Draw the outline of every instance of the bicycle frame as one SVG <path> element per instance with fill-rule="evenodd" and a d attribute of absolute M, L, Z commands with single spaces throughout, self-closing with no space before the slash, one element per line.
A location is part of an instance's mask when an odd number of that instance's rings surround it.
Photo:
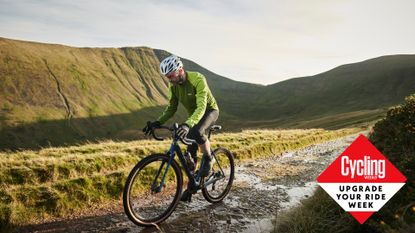
<path fill-rule="evenodd" d="M 169 160 L 165 169 L 159 186 L 156 188 L 156 182 L 159 176 L 163 169 L 165 161 L 162 163 L 152 184 L 152 190 L 159 193 L 164 185 L 167 174 L 176 154 L 177 154 L 181 164 L 182 165 L 190 183 L 189 187 L 191 191 L 196 191 L 201 188 L 204 188 L 213 183 L 225 177 L 222 168 L 218 162 L 218 164 L 221 171 L 221 176 L 217 177 L 213 177 L 213 179 L 209 179 L 206 183 L 203 184 L 203 187 L 200 187 L 201 176 L 200 175 L 200 170 L 194 177 L 191 172 L 188 166 L 184 156 L 178 143 L 178 138 L 174 138 L 169 150 L 167 152 L 168 157 L 169 155 Z M 200 167 L 203 167 L 204 159 L 202 159 Z M 216 156 L 212 153 L 215 160 L 216 160 Z"/>

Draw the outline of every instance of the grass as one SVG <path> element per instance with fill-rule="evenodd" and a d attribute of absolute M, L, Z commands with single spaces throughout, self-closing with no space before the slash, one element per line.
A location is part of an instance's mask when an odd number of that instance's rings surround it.
<path fill-rule="evenodd" d="M 306 232 L 320 233 L 333 232 L 374 232 L 372 231 L 368 231 L 367 223 L 366 225 L 361 225 L 350 215 L 344 212 L 344 210 L 334 201 L 331 198 L 325 191 L 320 188 L 318 188 L 314 195 L 302 202 L 302 208 L 297 208 L 281 216 L 277 216 L 277 227 L 275 228 L 275 232 L 301 233 Z"/>
<path fill-rule="evenodd" d="M 309 198 L 303 201 L 300 206 L 278 216 L 277 217 L 275 232 L 299 233 L 308 232 L 318 233 L 337 232 L 350 233 L 348 232 L 358 233 L 375 232 L 380 233 L 385 232 L 389 233 L 400 232 L 413 232 L 415 213 L 415 203 L 405 203 L 409 208 L 405 210 L 404 216 L 401 209 L 395 213 L 391 219 L 384 216 L 386 212 L 390 211 L 387 206 L 383 207 L 380 211 L 376 213 L 363 224 L 359 224 L 350 214 L 346 212 L 322 189 L 318 188 L 314 194 Z"/>
<path fill-rule="evenodd" d="M 415 174 L 414 170 L 415 156 L 415 95 L 411 95 L 406 98 L 404 102 L 400 105 L 390 109 L 383 120 L 377 122 L 369 136 L 369 140 L 387 157 L 398 170 L 404 174 L 407 179 L 406 183 L 379 211 L 375 213 L 362 225 L 357 222 L 351 215 L 346 212 L 327 194 L 320 187 L 313 196 L 303 201 L 301 205 L 277 217 L 276 232 L 285 232 L 289 233 L 306 232 L 381 232 L 389 233 L 402 232 L 414 232 L 415 222 Z"/>
<path fill-rule="evenodd" d="M 95 206 L 111 201 L 120 200 L 126 177 L 134 165 L 142 158 L 152 153 L 165 152 L 169 146 L 170 141 L 138 140 L 140 141 L 122 142 L 107 141 L 77 146 L 44 148 L 37 151 L 30 150 L 0 153 L 0 184 L 1 188 L 0 209 L 0 222 L 4 225 L 19 225 L 41 221 L 54 217 L 62 217 L 87 210 L 90 206 Z M 300 130 L 248 130 L 237 133 L 226 133 L 213 135 L 213 147 L 226 147 L 234 153 L 236 161 L 250 160 L 304 147 L 308 145 L 322 142 L 358 132 L 363 129 L 354 128 L 332 131 L 320 129 Z"/>

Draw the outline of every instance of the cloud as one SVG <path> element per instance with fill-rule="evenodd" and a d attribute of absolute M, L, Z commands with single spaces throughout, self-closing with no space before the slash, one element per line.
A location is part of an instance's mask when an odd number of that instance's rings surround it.
<path fill-rule="evenodd" d="M 21 39 L 81 46 L 104 47 L 145 46 L 164 49 L 193 60 L 217 73 L 236 80 L 267 84 L 293 77 L 310 75 L 322 72 L 339 65 L 386 54 L 401 53 L 415 53 L 415 35 L 411 24 L 415 19 L 412 9 L 415 5 L 412 1 L 402 1 L 398 3 L 387 1 L 331 1 L 327 0 L 307 1 L 294 1 L 290 0 L 274 1 L 268 0 L 250 1 L 246 0 L 178 1 L 159 0 L 155 1 L 129 0 L 125 1 L 96 0 L 92 1 L 55 1 L 51 0 L 41 1 L 10 1 L 0 0 L 0 26 L 1 36 Z"/>

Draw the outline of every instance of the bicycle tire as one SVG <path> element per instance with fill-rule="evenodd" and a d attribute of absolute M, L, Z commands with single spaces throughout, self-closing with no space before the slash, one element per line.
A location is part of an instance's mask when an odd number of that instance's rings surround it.
<path fill-rule="evenodd" d="M 216 191 L 214 190 L 208 190 L 214 187 L 214 185 L 210 185 L 204 188 L 202 188 L 202 193 L 204 197 L 208 202 L 213 203 L 217 203 L 222 201 L 228 194 L 231 188 L 233 183 L 235 170 L 234 159 L 232 153 L 228 150 L 224 148 L 218 148 L 213 151 L 217 159 L 214 163 L 213 166 L 212 171 L 214 174 L 215 166 L 217 166 L 219 162 L 224 155 L 228 160 L 228 167 L 225 168 L 229 170 L 229 175 L 228 173 L 229 178 L 223 191 L 220 191 L 218 195 L 214 195 L 213 191 Z M 206 177 L 202 179 L 201 185 L 203 186 L 205 182 L 210 178 Z M 222 162 L 221 166 L 225 169 L 223 162 Z"/>
<path fill-rule="evenodd" d="M 153 226 L 158 223 L 162 222 L 168 218 L 174 210 L 178 204 L 182 193 L 183 179 L 181 171 L 179 166 L 175 160 L 172 161 L 169 171 L 170 171 L 172 167 L 175 174 L 176 179 L 175 192 L 174 197 L 172 201 L 164 212 L 157 216 L 146 219 L 141 216 L 139 216 L 133 208 L 131 199 L 132 189 L 137 176 L 145 167 L 153 162 L 161 161 L 166 163 L 169 161 L 170 157 L 164 154 L 153 154 L 142 159 L 131 171 L 127 179 L 124 187 L 123 196 L 123 202 L 124 210 L 126 214 L 131 221 L 137 225 L 142 226 Z"/>

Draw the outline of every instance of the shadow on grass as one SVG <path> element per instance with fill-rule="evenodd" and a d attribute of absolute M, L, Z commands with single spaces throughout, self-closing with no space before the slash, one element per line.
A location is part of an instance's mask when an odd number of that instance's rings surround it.
<path fill-rule="evenodd" d="M 75 145 L 104 140 L 127 141 L 141 139 L 145 137 L 141 131 L 144 126 L 146 121 L 150 120 L 154 120 L 161 114 L 165 107 L 163 106 L 152 107 L 144 108 L 138 111 L 124 114 L 117 114 L 113 115 L 84 118 L 74 118 L 70 120 L 58 120 L 44 121 L 16 126 L 15 127 L 5 126 L 0 129 L 0 151 L 15 150 L 22 150 L 27 149 L 36 150 L 44 147 L 57 146 L 66 146 Z M 183 109 L 179 109 L 178 113 L 170 122 L 179 121 L 184 119 L 186 115 Z"/>
<path fill-rule="evenodd" d="M 155 120 L 163 111 L 166 106 L 156 106 L 144 108 L 138 111 L 122 114 L 83 118 L 74 118 L 70 120 L 57 120 L 43 121 L 15 126 L 0 126 L 0 151 L 17 150 L 36 150 L 46 147 L 67 146 L 76 145 L 105 140 L 124 141 L 128 141 L 146 138 L 141 131 L 147 120 Z M 265 121 L 257 120 L 246 120 L 230 115 L 225 112 L 221 112 L 219 119 L 216 123 L 224 126 L 223 131 L 230 131 L 237 132 L 243 129 L 256 128 L 276 128 L 278 127 L 295 129 L 322 128 L 330 130 L 351 127 L 358 127 L 364 125 L 368 122 L 375 121 L 383 117 L 385 113 L 385 109 L 376 109 L 323 116 L 315 116 L 308 119 L 294 118 L 290 117 L 280 118 Z M 181 105 L 178 111 L 172 119 L 166 124 L 168 125 L 174 122 L 182 122 L 186 119 L 187 113 Z M 0 119 L 0 123 L 6 121 Z"/>

